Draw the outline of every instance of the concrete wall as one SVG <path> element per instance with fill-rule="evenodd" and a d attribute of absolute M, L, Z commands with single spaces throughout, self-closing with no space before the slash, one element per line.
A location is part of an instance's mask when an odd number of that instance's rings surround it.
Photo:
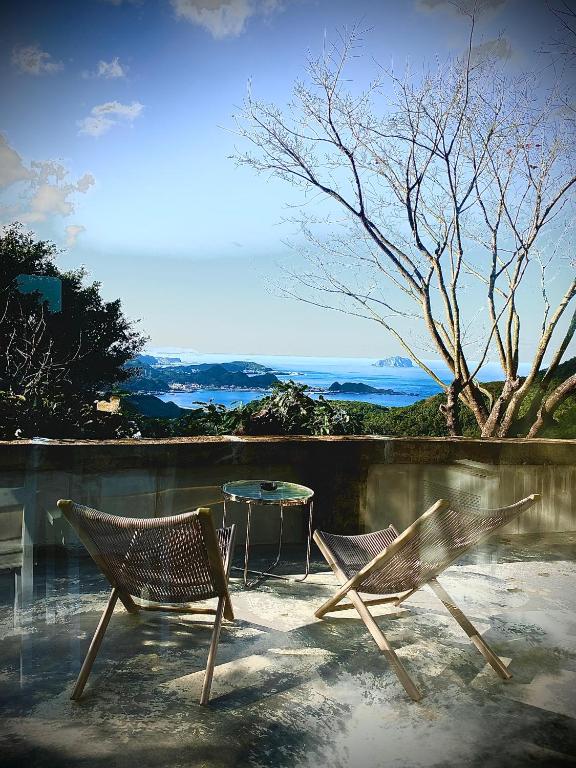
<path fill-rule="evenodd" d="M 524 533 L 576 531 L 576 465 L 490 465 L 464 461 L 449 465 L 402 464 L 374 465 L 368 471 L 366 504 L 361 518 L 367 530 L 376 530 L 391 522 L 401 531 L 438 498 L 446 498 L 462 506 L 477 506 L 487 509 L 505 506 L 532 493 L 540 493 L 543 500 L 504 529 L 505 533 Z"/>
<path fill-rule="evenodd" d="M 441 438 L 244 438 L 227 437 L 166 440 L 114 441 L 24 441 L 0 444 L 0 489 L 25 488 L 26 498 L 35 500 L 30 522 L 32 538 L 37 545 L 54 541 L 70 544 L 75 540 L 64 521 L 53 518 L 57 498 L 70 498 L 114 514 L 130 516 L 168 515 L 207 505 L 212 506 L 218 523 L 222 509 L 220 487 L 226 481 L 236 479 L 282 479 L 301 483 L 315 490 L 315 526 L 345 533 L 376 529 L 390 522 L 402 529 L 424 511 L 430 499 L 446 496 L 485 507 L 501 506 L 535 491 L 542 494 L 543 500 L 514 524 L 513 532 L 576 531 L 576 441 L 516 440 L 489 441 Z M 253 542 L 275 541 L 278 519 L 273 507 L 256 509 Z M 297 508 L 286 512 L 285 541 L 302 541 L 305 533 L 304 514 Z M 19 524 L 18 510 L 4 503 L 0 493 L 0 540 L 10 538 Z M 231 504 L 229 516 L 243 527 L 246 512 L 243 505 Z"/>

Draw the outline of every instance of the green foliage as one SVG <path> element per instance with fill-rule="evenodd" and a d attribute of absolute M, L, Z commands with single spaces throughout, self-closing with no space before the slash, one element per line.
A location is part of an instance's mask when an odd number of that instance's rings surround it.
<path fill-rule="evenodd" d="M 60 271 L 55 264 L 57 249 L 52 243 L 36 240 L 18 224 L 7 227 L 0 235 L 0 393 L 0 436 L 11 440 L 16 432 L 23 437 L 38 435 L 49 437 L 76 436 L 126 436 L 132 428 L 119 417 L 115 420 L 94 410 L 94 401 L 99 391 L 108 389 L 132 374 L 123 365 L 139 352 L 146 340 L 123 314 L 120 300 L 105 302 L 101 297 L 99 283 L 85 284 L 86 273 L 82 269 L 66 272 Z M 19 274 L 55 277 L 62 281 L 62 312 L 50 312 L 39 294 L 23 294 L 18 290 L 16 279 Z"/>
<path fill-rule="evenodd" d="M 354 434 L 357 430 L 357 423 L 354 417 L 338 405 L 326 400 L 321 396 L 315 399 L 306 394 L 308 387 L 291 381 L 277 383 L 273 388 L 272 394 L 260 400 L 250 403 L 238 410 L 240 419 L 237 432 L 250 435 L 294 434 L 311 435 L 337 435 Z"/>
<path fill-rule="evenodd" d="M 59 271 L 54 262 L 58 251 L 52 243 L 35 240 L 17 224 L 4 229 L 0 240 L 0 350 L 14 358 L 4 360 L 0 370 L 0 389 L 24 395 L 32 388 L 35 393 L 52 391 L 79 393 L 108 387 L 129 377 L 131 372 L 123 368 L 124 364 L 138 353 L 146 340 L 122 313 L 120 300 L 105 302 L 100 295 L 100 283 L 84 284 L 86 274 L 83 269 L 66 272 Z M 62 282 L 62 312 L 50 313 L 35 294 L 22 294 L 17 290 L 16 277 L 20 274 L 42 275 L 59 278 Z M 46 375 L 30 386 L 30 380 L 23 377 L 17 359 L 23 355 L 29 355 L 32 368 L 38 369 L 44 366 Z"/>
<path fill-rule="evenodd" d="M 80 397 L 63 398 L 58 396 L 44 397 L 37 396 L 32 402 L 22 395 L 15 395 L 0 390 L 0 439 L 32 438 L 38 436 L 56 439 L 112 439 L 132 437 L 138 433 L 139 427 L 134 421 L 121 414 L 102 413 L 96 410 L 93 403 L 89 403 Z"/>
<path fill-rule="evenodd" d="M 233 434 L 262 435 L 302 434 L 307 435 L 342 434 L 361 434 L 416 437 L 420 436 L 447 437 L 446 422 L 439 408 L 445 401 L 445 396 L 440 394 L 403 407 L 385 407 L 359 401 L 327 401 L 321 397 L 316 400 L 306 394 L 306 386 L 288 382 L 277 385 L 271 395 L 236 408 L 228 409 L 221 405 L 211 404 L 190 411 L 184 416 L 177 419 L 146 419 L 133 412 L 143 437 L 166 437 Z M 559 408 L 552 423 L 542 433 L 541 437 L 576 438 L 576 397 L 571 397 Z M 461 417 L 464 437 L 479 437 L 479 430 L 473 415 L 462 406 Z M 558 371 L 558 381 L 563 380 L 576 369 L 576 358 L 563 364 Z M 496 398 L 502 387 L 501 381 L 482 385 Z M 528 397 L 520 416 L 531 402 Z"/>
<path fill-rule="evenodd" d="M 305 386 L 289 382 L 279 384 L 269 396 L 232 409 L 211 403 L 189 411 L 186 415 L 176 419 L 155 419 L 142 417 L 125 405 L 122 410 L 136 423 L 143 437 L 169 437 L 230 434 L 265 435 L 301 434 L 306 435 L 347 434 L 365 434 L 395 436 L 423 436 L 448 437 L 445 420 L 440 411 L 440 406 L 444 401 L 444 395 L 440 394 L 404 407 L 385 407 L 358 401 L 326 401 L 323 397 L 316 400 L 307 395 Z M 576 438 L 576 398 L 571 398 L 559 408 L 553 425 L 544 430 L 542 437 Z M 462 408 L 463 435 L 470 437 L 479 437 L 479 431 L 473 415 Z M 502 384 L 490 383 L 485 386 L 496 396 Z"/>
<path fill-rule="evenodd" d="M 562 439 L 576 439 L 576 395 L 571 395 L 556 410 L 553 417 L 545 426 L 538 436 L 542 437 Z M 539 374 L 538 379 L 529 391 L 519 411 L 517 427 L 520 434 L 529 428 L 534 416 L 531 412 L 532 399 L 537 395 L 539 381 L 543 378 L 545 371 Z M 568 378 L 576 373 L 576 356 L 559 365 L 546 390 L 547 395 Z"/>
<path fill-rule="evenodd" d="M 447 436 L 446 422 L 439 409 L 445 399 L 443 395 L 436 395 L 408 406 L 400 407 L 385 407 L 357 401 L 338 401 L 338 405 L 344 409 L 354 418 L 358 420 L 358 433 L 393 436 Z M 462 409 L 463 434 L 467 436 L 478 436 L 478 428 L 472 414 Z"/>
<path fill-rule="evenodd" d="M 241 409 L 228 409 L 223 405 L 211 403 L 198 403 L 199 408 L 191 409 L 184 415 L 178 418 L 166 419 L 145 417 L 138 414 L 136 410 L 122 401 L 122 412 L 134 420 L 137 424 L 142 437 L 159 438 L 233 434 L 239 426 L 241 417 Z"/>
<path fill-rule="evenodd" d="M 439 409 L 445 401 L 444 395 L 440 394 L 404 407 L 384 407 L 362 402 L 338 401 L 338 405 L 358 421 L 358 433 L 394 436 L 448 436 L 445 420 Z M 570 439 L 576 439 L 576 396 L 571 396 L 557 410 L 551 423 L 546 426 L 538 437 Z M 480 437 L 480 431 L 475 419 L 469 410 L 461 407 L 462 436 L 473 437 Z M 576 357 L 562 364 L 550 384 L 550 390 L 576 371 Z M 535 384 L 525 400 L 519 414 L 519 423 L 528 410 L 536 389 Z M 494 397 L 498 396 L 502 387 L 502 382 L 490 382 L 483 385 Z"/>
<path fill-rule="evenodd" d="M 307 386 L 289 382 L 276 384 L 271 395 L 239 407 L 228 409 L 222 405 L 211 403 L 207 404 L 197 403 L 202 407 L 191 410 L 185 415 L 175 419 L 153 419 L 140 416 L 123 401 L 122 410 L 137 421 L 142 437 L 168 437 L 235 434 L 256 435 L 340 435 L 357 433 L 357 419 L 342 408 L 320 397 L 317 401 L 306 394 Z"/>

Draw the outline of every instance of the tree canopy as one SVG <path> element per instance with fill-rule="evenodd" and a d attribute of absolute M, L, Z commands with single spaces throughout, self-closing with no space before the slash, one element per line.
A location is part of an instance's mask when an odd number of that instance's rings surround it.
<path fill-rule="evenodd" d="M 57 249 L 53 243 L 36 239 L 16 223 L 4 229 L 0 237 L 0 390 L 10 401 L 14 417 L 10 422 L 9 430 L 13 427 L 27 431 L 25 424 L 30 424 L 30 430 L 41 429 L 42 418 L 52 413 L 52 432 L 57 421 L 56 412 L 68 408 L 66 418 L 73 418 L 71 411 L 80 409 L 85 417 L 90 415 L 97 392 L 106 391 L 132 374 L 123 365 L 138 353 L 146 340 L 136 327 L 136 323 L 125 317 L 120 300 L 103 301 L 98 282 L 86 282 L 86 270 L 61 271 L 56 265 Z M 40 293 L 22 293 L 17 280 L 19 275 L 59 278 L 62 288 L 61 311 L 52 311 Z M 66 431 L 66 425 L 62 424 L 59 431 Z"/>

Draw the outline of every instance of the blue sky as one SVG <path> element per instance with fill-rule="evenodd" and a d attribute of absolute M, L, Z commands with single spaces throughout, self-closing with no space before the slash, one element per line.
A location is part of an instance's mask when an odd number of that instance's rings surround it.
<path fill-rule="evenodd" d="M 0 119 L 0 214 L 4 222 L 19 218 L 40 235 L 67 249 L 59 261 L 65 267 L 85 264 L 108 298 L 121 296 L 128 316 L 140 318 L 154 345 L 191 347 L 200 351 L 357 356 L 380 356 L 399 350 L 377 325 L 280 298 L 273 286 L 278 277 L 277 263 L 293 257 L 282 241 L 290 235 L 290 226 L 281 224 L 286 204 L 300 199 L 288 186 L 256 176 L 229 159 L 239 141 L 231 131 L 233 111 L 242 101 L 249 79 L 256 96 L 283 104 L 288 100 L 292 83 L 303 74 L 307 52 L 320 53 L 324 40 L 355 21 L 370 29 L 365 36 L 366 59 L 357 63 L 355 75 L 360 81 L 372 72 L 370 57 L 402 68 L 408 59 L 417 65 L 462 50 L 468 29 L 446 0 L 169 0 L 90 0 L 46 3 L 23 0 L 4 9 L 0 63 L 3 107 Z M 504 34 L 511 47 L 510 67 L 521 69 L 535 62 L 543 38 L 554 36 L 556 24 L 542 1 L 489 0 L 478 33 L 478 43 Z"/>

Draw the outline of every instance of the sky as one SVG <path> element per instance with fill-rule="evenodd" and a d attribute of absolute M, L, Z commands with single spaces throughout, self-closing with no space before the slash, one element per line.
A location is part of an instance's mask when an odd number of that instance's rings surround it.
<path fill-rule="evenodd" d="M 364 58 L 355 63 L 355 78 L 368 81 L 375 59 L 385 65 L 424 64 L 462 51 L 468 27 L 448 0 L 126 0 L 19 1 L 3 3 L 0 37 L 0 223 L 17 220 L 63 249 L 58 263 L 65 269 L 85 264 L 91 278 L 100 282 L 106 299 L 121 297 L 126 314 L 136 319 L 154 347 L 183 347 L 208 352 L 376 357 L 399 353 L 398 344 L 373 323 L 316 308 L 281 296 L 282 266 L 295 257 L 285 242 L 293 232 L 285 220 L 288 206 L 301 201 L 298 193 L 283 182 L 261 177 L 230 159 L 236 148 L 245 149 L 234 131 L 233 115 L 242 102 L 249 82 L 254 96 L 283 105 L 288 101 L 294 81 L 303 76 L 307 53 L 319 54 L 324 44 L 344 28 L 359 22 L 365 29 Z M 504 35 L 511 66 L 519 70 L 540 62 L 542 41 L 554 38 L 559 26 L 543 0 L 488 0 L 477 30 L 478 45 Z M 529 355 L 531 340 L 526 338 L 524 352 Z"/>

